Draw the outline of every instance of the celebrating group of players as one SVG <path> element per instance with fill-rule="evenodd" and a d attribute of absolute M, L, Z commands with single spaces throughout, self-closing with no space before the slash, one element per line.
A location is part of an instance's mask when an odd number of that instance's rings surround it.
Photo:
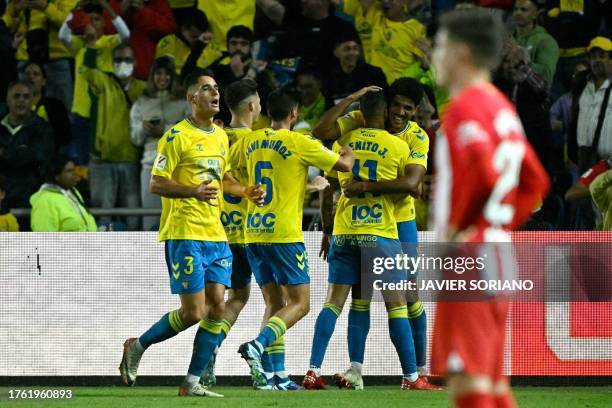
<path fill-rule="evenodd" d="M 417 243 L 413 197 L 420 197 L 429 148 L 427 136 L 411 119 L 422 95 L 409 79 L 401 79 L 392 84 L 387 94 L 375 87 L 367 87 L 346 98 L 325 114 L 312 133 L 320 139 L 336 140 L 330 150 L 316 138 L 290 130 L 298 118 L 298 102 L 282 89 L 270 94 L 267 103 L 271 127 L 250 131 L 261 110 L 256 84 L 245 79 L 229 85 L 224 96 L 233 118 L 228 128 L 222 129 L 212 123 L 219 110 L 219 90 L 212 76 L 196 76 L 186 93 L 194 114 L 175 125 L 160 140 L 149 187 L 163 198 L 159 238 L 164 242 L 172 294 L 180 295 L 181 307 L 166 314 L 138 338 L 126 339 L 120 370 L 122 381 L 129 386 L 135 383 L 139 362 L 145 350 L 199 322 L 191 363 L 178 395 L 221 396 L 213 391 L 215 355 L 248 299 L 252 273 L 261 289 L 266 306 L 260 335 L 239 347 L 239 352 L 249 365 L 254 387 L 261 389 L 292 390 L 302 388 L 289 379 L 284 366 L 284 333 L 310 311 L 308 260 L 302 235 L 302 209 L 310 165 L 324 171 L 331 185 L 322 193 L 323 242 L 322 252 L 329 262 L 328 295 L 315 325 L 309 369 L 302 384 L 307 389 L 326 388 L 320 373 L 325 351 L 345 302 L 351 291 L 348 344 L 351 367 L 333 379 L 341 387 L 363 389 L 361 373 L 370 319 L 370 299 L 363 285 L 362 251 L 371 250 L 390 258 L 402 252 L 401 243 Z M 437 180 L 434 200 L 436 232 L 440 241 L 484 242 L 510 240 L 508 231 L 524 222 L 549 187 L 545 173 L 524 136 L 513 106 L 489 84 L 489 69 L 496 64 L 502 44 L 501 25 L 489 13 L 477 10 L 453 11 L 442 18 L 434 53 L 437 80 L 454 96 L 443 117 L 444 134 L 437 138 L 436 162 Z M 515 405 L 502 372 L 506 301 L 437 304 L 431 371 L 447 375 L 449 390 L 457 407 L 510 407 Z M 403 370 L 402 389 L 439 390 L 424 377 L 426 355 L 426 315 L 417 293 L 383 293 L 389 320 L 389 332 Z M 333 192 L 338 187 L 342 190 L 333 216 Z M 342 115 L 357 100 L 360 108 Z M 227 302 L 223 294 L 230 287 Z"/>

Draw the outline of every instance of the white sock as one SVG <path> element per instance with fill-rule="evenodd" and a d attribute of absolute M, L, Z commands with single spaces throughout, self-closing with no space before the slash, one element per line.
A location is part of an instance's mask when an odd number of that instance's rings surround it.
<path fill-rule="evenodd" d="M 314 372 L 317 377 L 320 377 L 321 375 L 321 368 L 319 367 L 315 367 L 311 366 L 310 369 L 311 370 Z"/>
<path fill-rule="evenodd" d="M 417 366 L 417 371 L 419 374 L 420 375 L 426 375 L 427 371 L 427 370 L 426 366 L 419 366 L 418 368 Z"/>
<path fill-rule="evenodd" d="M 404 379 L 405 378 L 410 382 L 415 382 L 418 378 L 419 377 L 418 372 L 415 372 L 408 375 L 409 376 L 404 375 Z"/>
<path fill-rule="evenodd" d="M 274 374 L 281 379 L 285 379 L 288 378 L 286 371 L 278 371 L 280 372 L 275 372 Z"/>
<path fill-rule="evenodd" d="M 360 374 L 362 373 L 362 369 L 363 365 L 362 363 L 355 362 L 351 362 L 350 365 L 351 368 L 354 369 Z"/>
<path fill-rule="evenodd" d="M 193 375 L 188 373 L 185 378 L 185 383 L 190 386 L 196 385 L 199 382 L 200 378 L 200 377 Z"/>

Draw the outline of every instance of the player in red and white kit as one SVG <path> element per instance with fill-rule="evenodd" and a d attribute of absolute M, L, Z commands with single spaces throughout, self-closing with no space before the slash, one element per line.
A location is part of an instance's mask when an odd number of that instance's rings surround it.
<path fill-rule="evenodd" d="M 519 119 L 513 106 L 490 82 L 490 71 L 498 62 L 503 40 L 502 23 L 485 10 L 480 9 L 455 10 L 442 17 L 437 35 L 433 59 L 438 83 L 450 91 L 452 99 L 443 117 L 443 135 L 437 138 L 436 153 L 437 178 L 434 199 L 434 221 L 438 242 L 510 242 L 510 231 L 523 223 L 547 192 L 549 185 L 548 177 L 526 139 Z M 450 394 L 456 406 L 474 408 L 515 406 L 507 380 L 503 377 L 503 367 L 505 328 L 508 305 L 507 301 L 493 296 L 488 301 L 470 302 L 440 302 L 437 306 L 432 355 L 432 371 L 447 376 Z M 482 274 L 493 272 L 488 269 Z"/>

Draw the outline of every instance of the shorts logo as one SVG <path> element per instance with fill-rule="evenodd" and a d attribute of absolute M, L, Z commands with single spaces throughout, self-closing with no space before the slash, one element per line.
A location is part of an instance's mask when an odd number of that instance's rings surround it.
<path fill-rule="evenodd" d="M 308 261 L 307 256 L 305 252 L 304 252 L 300 254 L 296 254 L 297 263 L 298 267 L 302 270 L 306 267 L 307 259 Z"/>
<path fill-rule="evenodd" d="M 180 275 L 180 271 L 178 271 L 178 269 L 180 265 L 180 263 L 172 263 L 172 267 L 173 271 L 172 273 L 175 279 L 178 279 Z"/>
<path fill-rule="evenodd" d="M 184 281 L 183 280 L 182 285 L 184 289 L 188 289 L 189 287 L 189 283 L 188 281 Z"/>
<path fill-rule="evenodd" d="M 164 170 L 166 166 L 167 161 L 167 157 L 160 153 L 159 153 L 156 160 L 155 164 L 155 168 L 160 170 Z"/>
<path fill-rule="evenodd" d="M 341 235 L 333 236 L 334 244 L 338 246 L 343 246 L 345 243 L 345 236 Z"/>

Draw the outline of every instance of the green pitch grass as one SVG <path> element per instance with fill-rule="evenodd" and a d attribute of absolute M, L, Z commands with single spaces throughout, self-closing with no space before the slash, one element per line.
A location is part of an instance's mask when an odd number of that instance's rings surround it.
<path fill-rule="evenodd" d="M 68 407 L 100 408 L 104 407 L 119 408 L 145 407 L 150 408 L 215 406 L 213 407 L 277 407 L 282 408 L 305 407 L 350 407 L 355 408 L 424 407 L 448 407 L 447 392 L 400 391 L 398 387 L 386 386 L 374 386 L 362 391 L 355 391 L 331 389 L 322 391 L 285 392 L 255 391 L 245 387 L 217 387 L 215 391 L 224 394 L 226 398 L 177 398 L 177 387 L 137 387 L 133 388 L 113 387 L 73 387 L 74 399 L 66 402 L 49 401 L 45 402 L 2 402 L 0 406 L 33 407 L 48 406 L 53 408 Z M 608 408 L 612 406 L 612 387 L 558 387 L 516 387 L 514 392 L 520 407 L 547 408 L 554 407 Z"/>

